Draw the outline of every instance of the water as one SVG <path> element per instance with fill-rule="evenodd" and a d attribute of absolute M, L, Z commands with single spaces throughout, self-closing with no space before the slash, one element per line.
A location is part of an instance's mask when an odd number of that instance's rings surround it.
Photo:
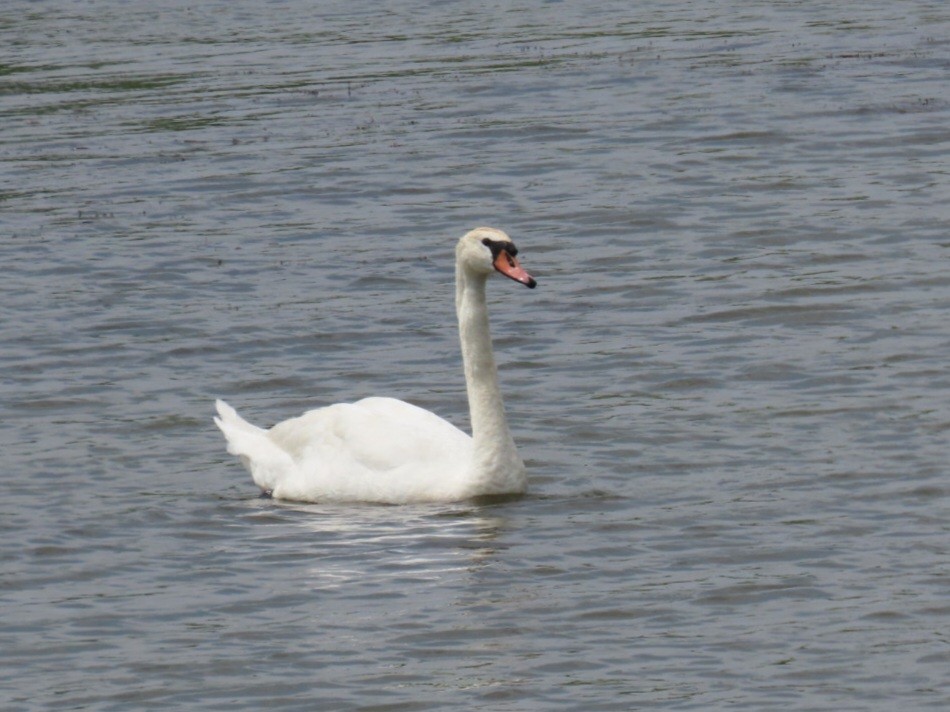
<path fill-rule="evenodd" d="M 0 17 L 0 138 L 2 229 L 0 240 L 0 440 L 2 444 L 0 690 L 4 710 L 78 709 L 313 710 L 948 709 L 948 453 L 950 449 L 948 158 L 950 13 L 943 2 L 705 2 L 507 3 L 481 8 L 438 3 L 6 3 Z M 515 500 L 404 507 L 294 505 L 261 499 L 211 423 L 212 398 L 224 396 L 250 419 L 266 425 L 320 404 L 378 394 L 407 398 L 464 426 L 467 418 L 453 319 L 453 240 L 479 223 L 509 230 L 540 287 L 532 292 L 501 281 L 490 288 L 493 328 L 514 433 L 531 472 L 531 494 Z"/>

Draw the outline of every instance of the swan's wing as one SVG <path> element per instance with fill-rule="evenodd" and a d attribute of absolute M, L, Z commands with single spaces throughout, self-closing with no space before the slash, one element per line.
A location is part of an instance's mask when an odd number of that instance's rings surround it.
<path fill-rule="evenodd" d="M 308 412 L 301 416 L 278 424 L 268 431 L 269 438 L 298 462 L 314 458 L 328 463 L 342 458 L 371 472 L 384 473 L 409 465 L 415 468 L 431 465 L 448 467 L 468 460 L 471 456 L 471 438 L 450 423 L 431 412 L 397 399 L 373 397 L 350 404 L 337 404 Z"/>

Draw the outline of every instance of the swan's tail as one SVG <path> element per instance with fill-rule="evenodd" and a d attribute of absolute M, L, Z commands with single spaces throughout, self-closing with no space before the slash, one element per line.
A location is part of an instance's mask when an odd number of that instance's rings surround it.
<path fill-rule="evenodd" d="M 265 492 L 272 492 L 280 480 L 288 475 L 294 467 L 294 462 L 290 455 L 272 441 L 266 431 L 249 423 L 239 416 L 235 410 L 222 400 L 216 400 L 216 408 L 219 415 L 213 419 L 227 440 L 227 451 L 231 454 L 239 457 L 252 476 L 255 483 Z"/>

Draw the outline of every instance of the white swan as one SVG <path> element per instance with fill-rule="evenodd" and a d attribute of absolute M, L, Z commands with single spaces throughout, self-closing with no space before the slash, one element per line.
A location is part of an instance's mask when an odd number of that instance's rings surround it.
<path fill-rule="evenodd" d="M 482 227 L 469 232 L 459 240 L 456 250 L 456 304 L 472 430 L 471 437 L 435 414 L 397 399 L 372 397 L 351 404 L 341 403 L 310 411 L 265 430 L 245 422 L 228 404 L 218 399 L 216 423 L 226 437 L 228 452 L 240 458 L 262 491 L 280 499 L 317 502 L 374 502 L 378 503 L 449 502 L 481 495 L 519 493 L 526 491 L 526 471 L 508 428 L 491 343 L 485 293 L 487 278 L 496 271 L 533 289 L 537 282 L 518 264 L 514 243 L 503 231 Z"/>

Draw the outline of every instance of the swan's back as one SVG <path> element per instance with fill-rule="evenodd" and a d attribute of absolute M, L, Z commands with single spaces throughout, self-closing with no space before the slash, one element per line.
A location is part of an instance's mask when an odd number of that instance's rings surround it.
<path fill-rule="evenodd" d="M 436 414 L 397 399 L 374 397 L 351 403 L 341 403 L 310 411 L 296 418 L 284 421 L 266 431 L 249 424 L 222 401 L 216 421 L 228 440 L 230 453 L 239 455 L 258 485 L 278 498 L 314 501 L 363 501 L 395 503 L 458 499 L 468 496 L 468 467 L 472 458 L 472 439 Z"/>
<path fill-rule="evenodd" d="M 313 448 L 343 448 L 362 466 L 378 472 L 385 472 L 409 463 L 446 462 L 470 445 L 470 437 L 434 413 L 397 399 L 373 396 L 354 403 L 341 403 L 309 411 L 299 417 L 279 423 L 269 431 L 270 438 L 283 450 L 296 459 L 304 459 Z"/>

